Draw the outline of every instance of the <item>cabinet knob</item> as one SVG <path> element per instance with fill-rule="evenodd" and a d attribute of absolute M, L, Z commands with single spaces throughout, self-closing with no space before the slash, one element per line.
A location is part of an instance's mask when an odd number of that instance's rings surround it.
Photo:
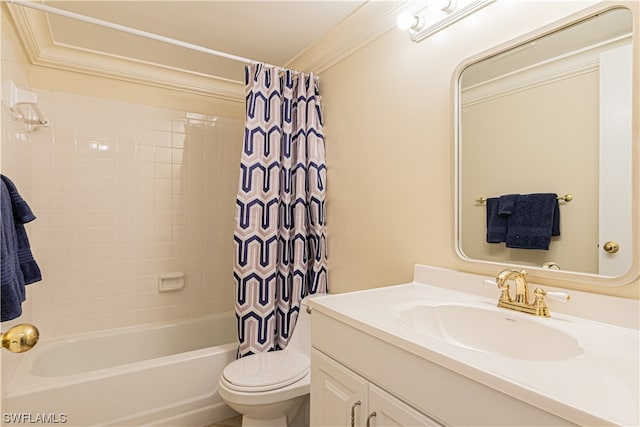
<path fill-rule="evenodd" d="M 351 427 L 355 427 L 355 411 L 357 406 L 361 405 L 361 401 L 358 400 L 352 405 L 351 410 Z"/>

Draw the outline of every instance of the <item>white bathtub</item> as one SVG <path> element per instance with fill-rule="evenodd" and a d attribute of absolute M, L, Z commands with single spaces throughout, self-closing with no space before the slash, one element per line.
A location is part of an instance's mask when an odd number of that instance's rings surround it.
<path fill-rule="evenodd" d="M 31 419 L 38 417 L 59 425 L 63 419 L 66 426 L 129 426 L 150 425 L 183 426 L 203 426 L 237 415 L 221 399 L 217 391 L 218 378 L 224 367 L 235 358 L 237 347 L 235 315 L 231 312 L 200 319 L 170 324 L 129 328 L 64 338 L 48 342 L 42 341 L 24 356 L 8 392 L 4 414 L 30 414 Z"/>

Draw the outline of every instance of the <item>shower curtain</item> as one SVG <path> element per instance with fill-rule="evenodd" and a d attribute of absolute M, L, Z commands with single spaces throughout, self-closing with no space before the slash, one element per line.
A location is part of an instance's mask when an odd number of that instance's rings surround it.
<path fill-rule="evenodd" d="M 319 80 L 317 76 L 259 64 L 251 64 L 245 68 L 246 122 L 238 193 L 236 205 L 234 241 L 235 245 L 234 272 L 240 357 L 250 354 L 283 349 L 287 344 L 296 322 L 302 298 L 308 294 L 327 293 L 325 217 L 324 209 L 326 176 L 325 152 L 319 91 Z"/>

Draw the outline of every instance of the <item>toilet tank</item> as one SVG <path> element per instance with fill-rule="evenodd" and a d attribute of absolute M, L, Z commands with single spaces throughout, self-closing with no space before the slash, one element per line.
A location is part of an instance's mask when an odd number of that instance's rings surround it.
<path fill-rule="evenodd" d="M 300 309 L 294 329 L 293 333 L 286 349 L 294 349 L 310 356 L 311 348 L 311 315 L 307 312 L 309 296 L 307 296 L 300 302 Z"/>

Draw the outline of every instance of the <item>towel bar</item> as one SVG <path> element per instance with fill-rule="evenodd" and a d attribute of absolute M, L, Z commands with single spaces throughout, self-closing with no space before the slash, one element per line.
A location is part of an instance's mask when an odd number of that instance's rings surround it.
<path fill-rule="evenodd" d="M 557 198 L 559 201 L 570 202 L 573 200 L 573 196 L 570 194 L 566 194 L 562 196 L 558 196 L 558 198 Z M 487 199 L 482 196 L 475 200 L 476 205 L 481 205 L 485 204 Z"/>

